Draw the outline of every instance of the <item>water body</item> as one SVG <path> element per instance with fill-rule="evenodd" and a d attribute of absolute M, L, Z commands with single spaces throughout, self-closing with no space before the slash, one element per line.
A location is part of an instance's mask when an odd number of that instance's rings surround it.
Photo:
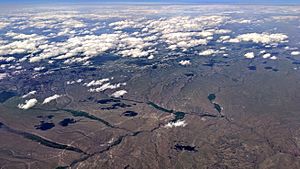
<path fill-rule="evenodd" d="M 45 131 L 53 128 L 54 127 L 55 127 L 54 123 L 52 123 L 41 121 L 39 125 L 35 125 L 34 127 L 38 130 L 40 130 Z"/>
<path fill-rule="evenodd" d="M 195 75 L 192 73 L 185 73 L 185 76 L 189 77 L 193 77 Z"/>
<path fill-rule="evenodd" d="M 37 118 L 44 119 L 50 119 L 54 118 L 54 115 L 43 116 L 39 115 L 41 116 L 37 116 Z"/>
<path fill-rule="evenodd" d="M 139 114 L 133 111 L 126 111 L 121 114 L 124 116 L 129 117 L 133 117 L 138 115 Z"/>
<path fill-rule="evenodd" d="M 216 99 L 216 95 L 214 94 L 209 94 L 207 98 L 208 98 L 210 102 L 214 101 Z"/>
<path fill-rule="evenodd" d="M 214 107 L 220 114 L 222 110 L 222 108 L 219 104 L 215 103 L 213 103 L 214 105 Z"/>
<path fill-rule="evenodd" d="M 128 108 L 132 106 L 124 103 L 119 102 L 121 103 L 115 103 L 113 104 L 109 107 L 100 108 L 103 110 L 111 110 L 121 108 Z"/>
<path fill-rule="evenodd" d="M 181 151 L 198 152 L 197 151 L 195 146 L 191 146 L 187 145 L 176 144 L 175 147 L 176 150 Z"/>
<path fill-rule="evenodd" d="M 219 116 L 213 114 L 207 113 L 202 113 L 198 116 L 203 117 L 214 117 L 214 118 Z"/>
<path fill-rule="evenodd" d="M 0 126 L 2 126 L 1 129 L 3 129 L 8 132 L 19 135 L 26 139 L 33 141 L 45 146 L 57 149 L 73 151 L 74 152 L 86 154 L 85 152 L 78 148 L 67 145 L 62 144 L 51 141 L 34 134 L 26 132 L 13 129 L 0 122 L 1 125 Z"/>
<path fill-rule="evenodd" d="M 102 100 L 98 100 L 97 103 L 102 104 L 108 104 L 114 102 L 115 103 L 116 102 L 120 102 L 120 100 L 114 99 L 100 99 Z"/>
<path fill-rule="evenodd" d="M 249 66 L 248 69 L 251 70 L 256 70 L 256 66 Z"/>
<path fill-rule="evenodd" d="M 1 92 L 0 93 L 0 103 L 4 103 L 4 102 L 12 97 L 16 96 L 16 93 L 9 91 L 3 91 Z"/>
<path fill-rule="evenodd" d="M 148 102 L 148 106 L 149 105 L 152 107 L 161 111 L 169 113 L 173 113 L 175 111 L 167 109 L 166 109 L 152 102 Z"/>
<path fill-rule="evenodd" d="M 176 112 L 172 114 L 175 114 L 175 119 L 172 120 L 172 122 L 177 122 L 179 120 L 184 119 L 185 115 L 185 113 L 183 112 Z"/>
<path fill-rule="evenodd" d="M 273 68 L 269 66 L 265 66 L 267 67 L 264 67 L 264 69 L 268 70 L 273 69 Z"/>
<path fill-rule="evenodd" d="M 172 120 L 170 121 L 173 122 L 177 122 L 179 120 L 184 119 L 186 113 L 184 112 L 179 112 L 172 110 L 167 109 L 160 106 L 152 102 L 148 102 L 148 106 L 149 105 L 154 108 L 167 113 L 174 114 L 175 116 L 176 117 Z"/>
<path fill-rule="evenodd" d="M 222 109 L 222 108 L 219 104 L 215 102 L 216 96 L 215 94 L 209 94 L 207 98 L 208 98 L 209 101 L 213 104 L 215 109 L 220 113 L 221 113 Z"/>
<path fill-rule="evenodd" d="M 65 118 L 67 119 L 63 119 L 63 120 L 59 122 L 59 125 L 64 126 L 62 127 L 66 127 L 70 124 L 73 124 L 77 122 L 75 119 L 69 118 Z"/>
<path fill-rule="evenodd" d="M 89 113 L 81 111 L 77 111 L 68 109 L 61 109 L 59 110 L 65 111 L 70 113 L 75 117 L 84 117 L 89 119 L 98 121 L 109 127 L 114 128 L 116 127 L 114 126 L 108 122 L 104 120 L 93 115 L 90 115 Z"/>

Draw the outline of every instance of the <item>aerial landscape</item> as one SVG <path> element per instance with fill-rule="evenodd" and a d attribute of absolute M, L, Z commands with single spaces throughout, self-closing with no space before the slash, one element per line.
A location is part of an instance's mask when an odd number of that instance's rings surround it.
<path fill-rule="evenodd" d="M 15 5 L 0 0 L 0 169 L 65 169 L 69 168 L 86 169 L 238 169 L 300 169 L 300 4 L 273 4 L 271 0 L 261 4 L 223 3 L 175 3 L 165 3 L 142 1 L 138 3 L 81 3 L 35 3 L 21 4 L 16 0 Z"/>

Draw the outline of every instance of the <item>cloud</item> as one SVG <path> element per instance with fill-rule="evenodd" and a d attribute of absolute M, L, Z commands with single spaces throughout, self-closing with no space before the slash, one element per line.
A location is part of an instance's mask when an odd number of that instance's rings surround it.
<path fill-rule="evenodd" d="M 0 29 L 2 29 L 9 25 L 9 23 L 7 22 L 0 21 Z"/>
<path fill-rule="evenodd" d="M 271 56 L 271 54 L 269 53 L 267 53 L 262 56 L 264 59 L 272 57 Z"/>
<path fill-rule="evenodd" d="M 0 80 L 2 80 L 8 76 L 8 74 L 6 73 L 0 73 Z"/>
<path fill-rule="evenodd" d="M 184 120 L 180 120 L 176 122 L 170 122 L 164 126 L 167 128 L 180 127 L 185 127 L 187 125 L 185 121 Z"/>
<path fill-rule="evenodd" d="M 124 90 L 120 90 L 115 92 L 110 96 L 115 97 L 117 98 L 122 96 L 128 92 Z"/>
<path fill-rule="evenodd" d="M 300 51 L 293 51 L 292 50 L 291 55 L 295 56 L 300 55 Z"/>
<path fill-rule="evenodd" d="M 77 79 L 79 80 L 67 81 L 68 86 L 69 85 L 77 83 L 80 83 L 84 80 L 82 79 Z M 85 83 L 84 85 L 86 85 Z"/>
<path fill-rule="evenodd" d="M 60 95 L 55 94 L 55 95 L 49 97 L 44 99 L 43 103 L 41 104 L 45 104 L 57 99 L 58 98 L 62 96 Z"/>
<path fill-rule="evenodd" d="M 90 81 L 92 82 L 86 83 L 83 85 L 89 87 L 93 86 L 97 86 L 101 85 L 105 82 L 107 82 L 111 79 L 107 78 L 103 78 L 105 79 L 95 80 Z"/>
<path fill-rule="evenodd" d="M 191 65 L 191 64 L 190 60 L 181 60 L 179 63 L 179 64 L 184 66 L 187 65 Z"/>
<path fill-rule="evenodd" d="M 264 43 L 262 44 L 280 43 L 286 42 L 288 38 L 288 36 L 284 34 L 278 33 L 274 34 L 264 33 L 249 33 L 245 34 L 239 35 L 237 37 L 233 39 L 229 39 L 228 42 L 234 43 L 245 42 Z"/>
<path fill-rule="evenodd" d="M 201 56 L 207 56 L 215 54 L 220 53 L 220 51 L 212 49 L 208 49 L 203 51 L 202 51 L 198 54 Z"/>
<path fill-rule="evenodd" d="M 35 66 L 34 71 L 40 71 L 45 69 L 45 67 L 36 67 Z"/>
<path fill-rule="evenodd" d="M 36 94 L 36 91 L 30 91 L 30 92 L 22 96 L 22 98 L 26 98 L 32 95 Z"/>
<path fill-rule="evenodd" d="M 13 39 L 12 40 L 10 43 L 8 43 L 2 44 L 0 47 L 0 55 L 10 55 L 17 54 L 30 53 L 34 53 L 40 51 L 37 46 L 48 43 L 45 36 L 34 34 L 25 34 L 19 33 L 9 32 L 4 35 Z"/>
<path fill-rule="evenodd" d="M 1 57 L 0 55 L 0 61 L 10 62 L 16 60 L 16 58 L 11 56 L 9 57 Z"/>
<path fill-rule="evenodd" d="M 34 99 L 26 100 L 24 104 L 20 104 L 19 103 L 18 108 L 26 110 L 31 108 L 35 106 L 38 102 L 37 99 L 33 98 Z"/>
<path fill-rule="evenodd" d="M 251 59 L 255 57 L 255 56 L 254 52 L 249 52 L 244 55 L 246 57 L 244 58 Z"/>
<path fill-rule="evenodd" d="M 92 88 L 88 90 L 91 92 L 102 92 L 108 89 L 116 89 L 122 86 L 126 85 L 126 83 L 118 83 L 116 84 L 106 83 L 104 84 L 100 87 L 96 88 Z"/>

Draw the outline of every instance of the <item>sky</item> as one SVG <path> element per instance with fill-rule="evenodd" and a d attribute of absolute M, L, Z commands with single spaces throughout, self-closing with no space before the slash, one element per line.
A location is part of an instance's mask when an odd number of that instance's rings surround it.
<path fill-rule="evenodd" d="M 242 4 L 296 4 L 300 4 L 300 0 L 0 0 L 0 4 L 14 4 L 12 3 L 19 4 L 34 4 L 63 3 L 114 3 L 172 3 L 200 3 L 198 4 L 207 3 L 219 3 L 224 4 L 222 3 L 229 4 L 227 3 Z"/>

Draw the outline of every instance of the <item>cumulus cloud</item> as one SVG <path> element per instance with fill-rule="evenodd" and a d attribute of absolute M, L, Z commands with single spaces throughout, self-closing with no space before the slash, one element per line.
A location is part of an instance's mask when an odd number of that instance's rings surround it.
<path fill-rule="evenodd" d="M 84 80 L 82 79 L 77 79 L 79 80 L 67 81 L 68 86 L 69 85 L 77 83 L 80 83 Z"/>
<path fill-rule="evenodd" d="M 118 83 L 116 84 L 106 83 L 101 86 L 97 88 L 92 88 L 88 90 L 91 92 L 102 92 L 108 89 L 116 89 L 122 86 L 126 85 L 126 83 Z"/>
<path fill-rule="evenodd" d="M 7 77 L 9 75 L 6 73 L 0 73 L 0 80 L 1 80 Z"/>
<path fill-rule="evenodd" d="M 176 122 L 170 122 L 164 126 L 167 128 L 180 127 L 185 127 L 187 125 L 185 121 L 184 120 L 180 120 Z"/>
<path fill-rule="evenodd" d="M 181 60 L 179 63 L 179 64 L 184 66 L 187 65 L 191 65 L 191 64 L 190 60 Z"/>
<path fill-rule="evenodd" d="M 220 51 L 212 49 L 209 49 L 202 51 L 198 54 L 201 56 L 207 56 L 219 53 Z"/>
<path fill-rule="evenodd" d="M 284 34 L 278 33 L 274 34 L 266 33 L 246 33 L 248 34 L 243 34 L 239 35 L 235 38 L 234 39 L 230 39 L 227 41 L 233 43 L 246 42 L 263 43 L 263 44 L 280 43 L 286 42 L 288 38 L 288 36 Z"/>
<path fill-rule="evenodd" d="M 11 56 L 9 57 L 1 57 L 0 55 L 0 61 L 10 62 L 16 60 L 16 58 Z"/>
<path fill-rule="evenodd" d="M 42 35 L 32 34 L 25 34 L 19 33 L 9 32 L 5 34 L 8 37 L 12 38 L 12 41 L 8 43 L 6 43 L 0 46 L 0 55 L 9 55 L 27 53 L 34 53 L 40 51 L 37 46 L 48 43 L 46 40 L 47 37 L 46 37 Z"/>
<path fill-rule="evenodd" d="M 34 71 L 40 71 L 45 69 L 45 67 L 36 67 L 35 66 Z"/>
<path fill-rule="evenodd" d="M 44 99 L 43 103 L 41 104 L 45 104 L 57 99 L 58 98 L 62 96 L 60 95 L 55 94 L 55 95 L 49 97 Z"/>
<path fill-rule="evenodd" d="M 33 98 L 34 99 L 26 100 L 24 104 L 20 104 L 19 103 L 18 108 L 26 110 L 31 108 L 35 106 L 38 102 L 37 99 Z"/>
<path fill-rule="evenodd" d="M 9 22 L 6 22 L 0 21 L 0 29 L 2 29 L 9 25 Z"/>
<path fill-rule="evenodd" d="M 265 60 L 266 59 L 271 57 L 271 54 L 269 53 L 267 53 L 262 56 Z"/>
<path fill-rule="evenodd" d="M 22 96 L 22 98 L 26 98 L 35 94 L 36 94 L 36 91 L 30 91 L 30 92 Z"/>
<path fill-rule="evenodd" d="M 88 87 L 94 86 L 98 86 L 101 85 L 105 82 L 107 82 L 111 79 L 107 78 L 103 78 L 105 79 L 96 80 L 92 80 L 91 82 L 83 84 Z"/>
<path fill-rule="evenodd" d="M 254 52 L 249 52 L 244 55 L 246 57 L 244 58 L 251 59 L 255 57 L 255 56 Z"/>
<path fill-rule="evenodd" d="M 115 92 L 110 96 L 115 97 L 117 98 L 122 96 L 126 94 L 128 92 L 125 90 L 120 90 Z"/>
<path fill-rule="evenodd" d="M 300 55 L 300 51 L 293 51 L 292 50 L 291 55 L 296 56 L 296 55 Z"/>

